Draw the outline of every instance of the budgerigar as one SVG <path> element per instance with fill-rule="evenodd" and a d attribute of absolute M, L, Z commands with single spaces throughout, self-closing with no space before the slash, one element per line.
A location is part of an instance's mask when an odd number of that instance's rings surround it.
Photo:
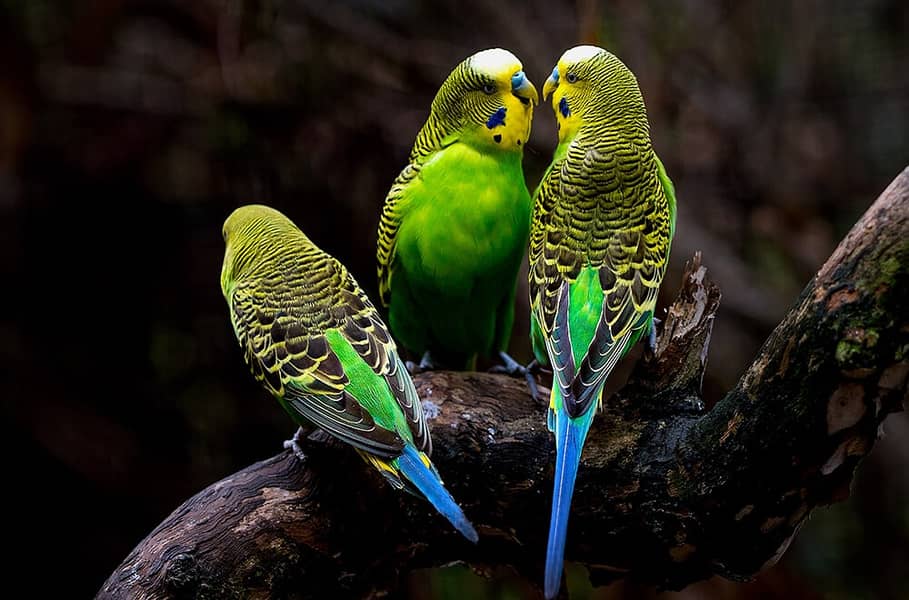
<path fill-rule="evenodd" d="M 318 248 L 284 214 L 266 206 L 250 205 L 237 208 L 225 221 L 223 231 L 226 247 L 220 284 L 230 310 L 231 321 L 246 360 L 254 375 L 298 423 L 315 425 L 352 446 L 395 487 L 420 491 L 466 538 L 477 542 L 477 533 L 445 488 L 428 455 L 431 451 L 430 435 L 414 385 L 379 314 L 343 264 Z"/>
<path fill-rule="evenodd" d="M 633 73 L 614 55 L 596 46 L 579 46 L 564 52 L 542 90 L 545 100 L 550 93 L 559 128 L 558 146 L 535 194 L 529 257 L 530 269 L 531 332 L 537 360 L 552 367 L 554 375 L 548 419 L 549 427 L 555 436 L 557 454 L 544 586 L 546 598 L 554 598 L 560 588 L 569 510 L 583 443 L 602 398 L 603 386 L 613 367 L 642 336 L 651 334 L 659 285 L 665 272 L 675 225 L 675 196 L 673 186 L 652 147 L 645 104 Z"/>
<path fill-rule="evenodd" d="M 380 221 L 377 252 L 380 299 L 389 309 L 389 325 L 399 344 L 424 358 L 421 365 L 473 370 L 477 356 L 499 356 L 511 371 L 523 371 L 506 353 L 513 323 L 517 276 L 528 240 L 532 204 L 522 170 L 523 149 L 530 134 L 533 106 L 539 101 L 536 89 L 525 75 L 520 60 L 504 49 L 490 49 L 476 53 L 459 64 L 442 85 L 433 102 L 428 119 L 417 136 L 408 164 L 398 175 L 387 196 Z"/>

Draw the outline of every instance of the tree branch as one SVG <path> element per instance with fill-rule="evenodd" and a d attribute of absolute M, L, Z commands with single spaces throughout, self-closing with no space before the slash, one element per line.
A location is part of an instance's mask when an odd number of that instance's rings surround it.
<path fill-rule="evenodd" d="M 697 254 L 689 264 L 677 299 L 669 309 L 655 356 L 640 360 L 625 387 L 605 403 L 586 444 L 569 526 L 567 558 L 587 565 L 596 584 L 625 575 L 676 589 L 716 573 L 732 579 L 746 579 L 780 557 L 812 508 L 846 498 L 856 464 L 870 451 L 884 417 L 906 403 L 909 343 L 909 168 L 893 182 L 844 239 L 764 345 L 735 388 L 705 414 L 699 389 L 720 292 L 709 280 Z M 287 451 L 219 481 L 184 503 L 135 548 L 99 591 L 98 598 L 181 596 L 365 597 L 396 589 L 400 576 L 415 568 L 465 561 L 477 568 L 508 563 L 532 581 L 541 580 L 551 492 L 553 442 L 545 424 L 545 405 L 530 398 L 522 381 L 484 373 L 431 372 L 415 377 L 420 396 L 441 409 L 431 424 L 435 450 L 433 457 L 449 488 L 482 534 L 476 547 L 463 540 L 424 500 L 395 492 L 349 449 L 332 442 L 309 440 L 303 464 Z"/>

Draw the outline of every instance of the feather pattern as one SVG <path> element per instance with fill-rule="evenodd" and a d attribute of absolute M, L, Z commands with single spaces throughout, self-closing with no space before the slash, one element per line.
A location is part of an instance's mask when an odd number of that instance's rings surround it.
<path fill-rule="evenodd" d="M 235 333 L 253 374 L 299 423 L 310 422 L 355 447 L 362 457 L 380 471 L 396 489 L 407 488 L 423 496 L 471 541 L 477 541 L 477 533 L 446 489 L 430 459 L 431 439 L 414 385 L 378 312 L 346 268 L 338 261 L 318 248 L 284 215 L 265 206 L 253 205 L 239 208 L 225 221 L 224 236 L 227 245 L 221 277 L 222 292 L 228 303 Z"/>
<path fill-rule="evenodd" d="M 553 366 L 565 391 L 573 417 L 587 409 L 593 392 L 604 381 L 625 350 L 628 340 L 648 326 L 668 260 L 672 215 L 670 201 L 659 175 L 658 159 L 652 149 L 647 123 L 624 119 L 618 122 L 607 119 L 581 124 L 574 139 L 567 143 L 564 154 L 553 162 L 536 192 L 531 232 L 529 281 L 532 311 L 542 330 L 550 354 L 560 357 Z M 601 317 L 588 350 L 576 366 L 564 360 L 567 317 L 558 320 L 559 313 L 567 314 L 570 309 L 565 305 L 567 290 L 585 267 L 596 269 L 604 298 Z"/>
<path fill-rule="evenodd" d="M 514 55 L 499 48 L 476 53 L 456 66 L 434 97 L 428 118 L 417 135 L 408 162 L 393 182 L 383 205 L 378 231 L 377 270 L 380 303 L 389 308 L 389 324 L 400 345 L 419 355 L 428 351 L 445 366 L 468 369 L 478 355 L 492 355 L 507 347 L 514 316 L 515 285 L 529 234 L 531 202 L 521 167 L 523 147 L 529 136 L 533 107 L 539 96 Z"/>
<path fill-rule="evenodd" d="M 253 207 L 249 210 L 256 214 L 231 233 L 231 238 L 250 239 L 249 243 L 233 245 L 230 238 L 222 282 L 231 310 L 231 317 L 235 332 L 254 376 L 273 394 L 302 416 L 358 448 L 382 456 L 399 454 L 408 436 L 422 451 L 431 452 L 431 443 L 420 403 L 391 338 L 375 307 L 341 263 L 317 247 L 283 215 L 264 207 Z M 405 434 L 377 425 L 376 420 L 349 391 L 350 380 L 343 365 L 325 334 L 332 331 L 343 337 L 366 365 L 386 382 L 397 405 L 405 416 L 409 431 Z"/>
<path fill-rule="evenodd" d="M 616 364 L 652 325 L 659 287 L 666 270 L 675 219 L 675 199 L 672 185 L 652 147 L 645 106 L 633 74 L 614 55 L 593 46 L 582 46 L 566 51 L 544 87 L 544 97 L 553 92 L 552 106 L 559 124 L 559 144 L 551 164 L 536 190 L 530 235 L 529 280 L 532 337 L 536 356 L 549 362 L 555 372 L 547 424 L 556 436 L 556 463 L 544 588 L 546 598 L 556 597 L 561 582 L 569 509 L 582 450 L 606 381 Z"/>
<path fill-rule="evenodd" d="M 409 157 L 409 161 L 396 178 L 387 194 L 380 218 L 377 253 L 380 299 L 387 307 L 389 300 L 396 237 L 402 216 L 402 209 L 406 207 L 405 193 L 411 183 L 420 176 L 423 165 L 437 152 L 459 140 L 460 135 L 465 129 L 488 121 L 490 114 L 499 114 L 503 107 L 497 97 L 484 92 L 485 86 L 496 86 L 498 82 L 494 76 L 479 68 L 475 55 L 463 61 L 454 69 L 440 88 L 433 101 L 428 119 L 418 133 Z"/>

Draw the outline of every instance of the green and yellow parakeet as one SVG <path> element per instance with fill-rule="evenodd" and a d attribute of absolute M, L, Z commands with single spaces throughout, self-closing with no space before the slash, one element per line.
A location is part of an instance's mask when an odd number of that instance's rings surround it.
<path fill-rule="evenodd" d="M 225 221 L 223 231 L 226 247 L 220 286 L 229 306 L 232 325 L 253 374 L 299 424 L 311 423 L 352 446 L 397 488 L 418 489 L 466 538 L 477 542 L 477 533 L 445 488 L 428 455 L 431 451 L 430 435 L 414 385 L 379 314 L 344 265 L 318 248 L 283 214 L 266 206 L 251 205 L 238 208 Z"/>
<path fill-rule="evenodd" d="M 459 64 L 442 85 L 432 104 L 429 117 L 417 136 L 408 164 L 398 175 L 387 196 L 379 225 L 377 255 L 380 298 L 389 309 L 389 323 L 393 334 L 404 347 L 424 357 L 421 366 L 444 366 L 473 370 L 477 356 L 500 356 L 511 369 L 522 370 L 505 352 L 513 324 L 517 274 L 527 245 L 532 204 L 522 170 L 523 149 L 530 134 L 533 109 L 539 98 L 536 89 L 525 75 L 520 60 L 504 49 L 490 49 L 476 53 Z"/>
<path fill-rule="evenodd" d="M 531 333 L 537 360 L 552 367 L 554 375 L 548 420 L 555 437 L 557 454 L 544 586 L 546 598 L 556 597 L 560 586 L 570 503 L 584 440 L 601 401 L 604 383 L 615 365 L 642 336 L 651 334 L 658 289 L 666 269 L 675 223 L 675 196 L 673 186 L 652 147 L 645 104 L 633 73 L 614 55 L 596 46 L 579 46 L 564 52 L 543 89 L 544 100 L 550 93 L 559 128 L 559 144 L 535 194 L 529 256 L 530 268 Z"/>

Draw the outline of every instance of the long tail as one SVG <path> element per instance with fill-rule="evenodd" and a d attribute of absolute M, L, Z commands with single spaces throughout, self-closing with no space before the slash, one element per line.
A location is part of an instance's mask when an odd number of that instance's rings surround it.
<path fill-rule="evenodd" d="M 446 489 L 425 454 L 419 451 L 414 446 L 407 444 L 404 449 L 403 454 L 397 458 L 397 465 L 401 472 L 429 501 L 436 509 L 440 513 L 448 519 L 454 527 L 475 544 L 478 540 L 478 534 L 463 512 Z"/>
<path fill-rule="evenodd" d="M 567 527 L 571 502 L 580 459 L 584 442 L 595 412 L 595 404 L 587 413 L 576 419 L 571 419 L 560 405 L 551 415 L 552 425 L 556 440 L 556 460 L 553 496 L 546 562 L 544 591 L 547 599 L 555 598 L 558 594 L 562 576 Z"/>

